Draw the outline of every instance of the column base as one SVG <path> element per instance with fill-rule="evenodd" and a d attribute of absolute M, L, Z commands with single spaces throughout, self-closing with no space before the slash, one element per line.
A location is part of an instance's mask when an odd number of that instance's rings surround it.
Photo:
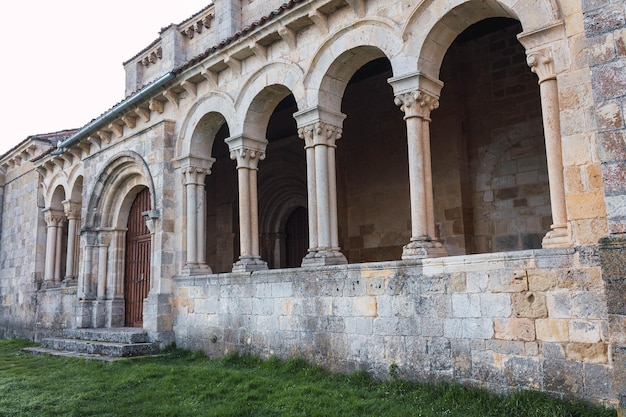
<path fill-rule="evenodd" d="M 40 290 L 44 290 L 58 288 L 60 287 L 60 283 L 52 281 L 43 281 L 40 287 Z"/>
<path fill-rule="evenodd" d="M 64 287 L 68 287 L 77 286 L 78 283 L 76 277 L 67 277 L 62 281 L 61 286 Z"/>
<path fill-rule="evenodd" d="M 312 251 L 307 254 L 303 259 L 301 266 L 304 267 L 328 266 L 331 265 L 341 265 L 349 263 L 344 255 L 344 254 L 340 252 L 339 248 L 331 248 L 333 249 L 320 250 Z"/>
<path fill-rule="evenodd" d="M 267 263 L 259 258 L 245 257 L 240 257 L 239 261 L 233 264 L 232 272 L 249 272 L 263 270 L 267 270 L 268 266 Z"/>
<path fill-rule="evenodd" d="M 568 247 L 572 245 L 571 239 L 569 235 L 569 231 L 566 225 L 552 225 L 550 231 L 546 234 L 542 240 L 542 248 L 549 248 Z"/>
<path fill-rule="evenodd" d="M 206 264 L 188 264 L 183 267 L 182 274 L 185 275 L 205 275 L 212 274 L 212 269 Z"/>
<path fill-rule="evenodd" d="M 439 241 L 429 240 L 416 240 L 411 242 L 403 247 L 402 260 L 409 260 L 440 257 L 447 256 L 447 252 L 443 246 Z"/>
<path fill-rule="evenodd" d="M 94 300 L 78 300 L 74 306 L 74 328 L 88 328 L 95 327 L 93 324 L 93 312 Z"/>

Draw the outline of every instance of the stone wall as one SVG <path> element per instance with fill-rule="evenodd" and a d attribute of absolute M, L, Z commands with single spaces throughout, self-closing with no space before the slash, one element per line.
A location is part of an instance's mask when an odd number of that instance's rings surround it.
<path fill-rule="evenodd" d="M 391 364 L 397 365 L 401 377 L 428 381 L 455 380 L 500 391 L 516 388 L 538 389 L 559 395 L 580 397 L 614 405 L 615 398 L 611 375 L 613 371 L 608 355 L 606 298 L 596 249 L 555 249 L 433 259 L 414 264 L 399 262 L 351 265 L 320 269 L 299 269 L 175 278 L 174 295 L 174 327 L 177 346 L 218 356 L 234 351 L 281 357 L 301 356 L 337 371 L 365 370 L 380 378 L 387 378 Z"/>
<path fill-rule="evenodd" d="M 1 243 L 0 266 L 0 338 L 21 337 L 36 340 L 46 335 L 58 333 L 63 328 L 71 327 L 72 300 L 76 288 L 41 289 L 43 278 L 42 274 L 45 251 L 45 235 L 46 227 L 41 210 L 38 175 L 25 164 L 9 173 L 4 190 Z"/>

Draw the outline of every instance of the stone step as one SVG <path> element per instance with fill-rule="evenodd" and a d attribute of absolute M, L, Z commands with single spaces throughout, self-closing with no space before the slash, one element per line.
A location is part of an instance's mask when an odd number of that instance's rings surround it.
<path fill-rule="evenodd" d="M 152 343 L 127 343 L 63 338 L 46 338 L 41 340 L 41 348 L 62 351 L 66 351 L 96 355 L 118 357 L 125 357 L 151 355 L 158 352 L 158 347 Z"/>
<path fill-rule="evenodd" d="M 88 359 L 96 359 L 110 361 L 117 359 L 158 354 L 158 344 L 150 343 L 147 333 L 142 328 L 112 328 L 84 329 L 65 329 L 62 337 L 54 337 L 42 339 L 40 347 L 23 349 L 24 351 L 34 354 L 46 354 L 69 357 L 78 357 Z"/>
<path fill-rule="evenodd" d="M 149 341 L 147 333 L 143 329 L 139 328 L 124 327 L 122 328 L 93 328 L 65 329 L 63 332 L 63 338 L 108 342 L 129 343 L 148 343 Z"/>
<path fill-rule="evenodd" d="M 124 359 L 129 359 L 133 357 L 121 357 L 105 356 L 94 354 L 82 353 L 70 351 L 63 351 L 38 347 L 28 347 L 21 350 L 36 356 L 41 355 L 48 355 L 62 357 L 67 357 L 78 358 L 88 360 L 95 360 L 108 362 L 112 362 Z"/>

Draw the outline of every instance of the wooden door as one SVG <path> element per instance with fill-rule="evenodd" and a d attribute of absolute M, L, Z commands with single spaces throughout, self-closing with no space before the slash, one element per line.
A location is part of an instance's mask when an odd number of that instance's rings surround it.
<path fill-rule="evenodd" d="M 130 211 L 128 222 L 128 229 L 126 237 L 125 306 L 125 321 L 127 326 L 134 327 L 143 327 L 143 300 L 147 297 L 150 287 L 151 247 L 151 235 L 142 213 L 150 209 L 150 194 L 147 187 L 137 195 Z"/>
<path fill-rule="evenodd" d="M 286 267 L 299 267 L 308 250 L 308 216 L 306 208 L 302 207 L 297 207 L 290 215 L 286 223 L 285 230 L 286 238 L 285 242 L 286 246 Z"/>

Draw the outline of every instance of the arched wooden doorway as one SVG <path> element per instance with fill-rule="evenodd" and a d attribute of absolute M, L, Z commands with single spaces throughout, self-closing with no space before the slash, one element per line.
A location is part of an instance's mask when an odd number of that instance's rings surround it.
<path fill-rule="evenodd" d="M 128 220 L 128 228 L 126 238 L 125 299 L 125 325 L 132 327 L 143 327 L 143 300 L 147 297 L 150 287 L 151 247 L 151 235 L 142 213 L 150 210 L 150 194 L 148 189 L 144 188 L 136 197 L 131 207 Z"/>

